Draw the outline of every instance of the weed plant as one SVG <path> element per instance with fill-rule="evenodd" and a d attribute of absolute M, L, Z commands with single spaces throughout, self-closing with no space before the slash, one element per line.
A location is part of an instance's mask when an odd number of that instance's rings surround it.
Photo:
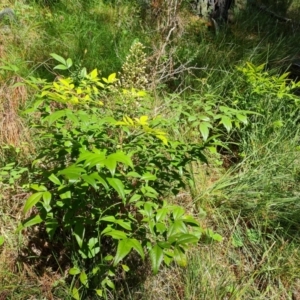
<path fill-rule="evenodd" d="M 147 109 L 149 116 L 163 116 L 172 120 L 163 124 L 171 137 L 181 138 L 184 143 L 203 143 L 214 135 L 218 136 L 222 151 L 216 146 L 204 152 L 210 164 L 193 163 L 189 167 L 194 176 L 185 182 L 190 186 L 169 200 L 197 213 L 203 227 L 213 228 L 223 236 L 221 244 L 216 245 L 205 239 L 190 252 L 187 267 L 183 269 L 172 265 L 155 277 L 149 273 L 145 282 L 133 287 L 132 282 L 118 281 L 119 289 L 106 295 L 108 299 L 297 299 L 300 295 L 299 262 L 299 145 L 298 98 L 288 91 L 281 97 L 272 85 L 288 68 L 293 59 L 299 56 L 299 30 L 292 24 L 280 22 L 254 7 L 250 7 L 246 12 L 236 12 L 232 24 L 220 26 L 218 33 L 207 29 L 203 21 L 183 9 L 178 16 L 181 29 L 170 45 L 175 69 L 188 61 L 184 71 L 155 86 L 156 96 L 144 100 L 145 106 L 137 105 L 136 99 L 128 106 L 121 106 L 116 110 L 119 117 L 125 112 L 134 114 L 132 106 L 140 113 Z M 79 263 L 81 258 L 48 246 L 43 238 L 28 246 L 28 234 L 16 236 L 15 231 L 23 205 L 30 195 L 25 184 L 34 174 L 27 173 L 31 168 L 31 147 L 37 152 L 46 145 L 40 140 L 33 144 L 35 129 L 28 136 L 28 116 L 20 118 L 24 106 L 32 107 L 32 90 L 16 90 L 20 77 L 39 76 L 53 80 L 58 76 L 80 73 L 84 65 L 89 71 L 97 67 L 105 77 L 113 71 L 120 71 L 132 44 L 137 39 L 146 46 L 145 51 L 150 58 L 159 45 L 160 34 L 153 25 L 140 19 L 139 8 L 134 1 L 62 1 L 51 1 L 7 1 L 2 5 L 14 7 L 20 24 L 0 24 L 1 92 L 1 163 L 0 268 L 0 295 L 5 299 L 53 298 L 58 299 L 71 299 L 68 281 L 62 269 L 72 267 L 65 262 Z M 221 105 L 232 109 L 256 112 L 248 115 L 248 125 L 237 127 L 229 133 L 219 119 L 211 119 L 211 127 L 200 130 L 199 115 L 219 114 Z M 247 61 L 256 67 L 265 64 L 258 74 L 268 71 L 268 75 L 260 78 L 264 84 L 253 94 L 254 86 L 237 67 L 244 68 Z M 72 69 L 61 72 L 53 69 L 56 62 L 48 55 L 53 52 L 74 59 Z M 42 255 L 52 260 L 57 269 L 41 272 L 38 258 Z M 283 10 L 289 16 L 297 16 L 299 2 L 294 2 Z M 11 120 L 10 135 L 3 125 L 6 120 Z M 8 35 L 1 31 L 3 25 L 8 25 L 11 31 Z M 116 102 L 122 103 L 127 97 L 117 95 Z M 107 107 L 113 111 L 117 108 L 114 101 Z M 162 61 L 170 61 L 168 56 L 162 56 Z M 170 90 L 182 93 L 169 95 Z M 277 79 L 265 81 L 273 76 Z"/>

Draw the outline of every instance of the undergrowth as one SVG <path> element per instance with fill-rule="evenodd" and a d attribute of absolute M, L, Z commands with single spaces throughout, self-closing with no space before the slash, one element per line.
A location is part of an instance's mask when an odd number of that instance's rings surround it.
<path fill-rule="evenodd" d="M 188 3 L 182 2 L 180 9 L 162 7 L 155 11 L 134 1 L 6 1 L 2 2 L 0 8 L 12 7 L 18 22 L 0 21 L 0 202 L 0 299 L 94 299 L 101 296 L 110 299 L 300 299 L 299 256 L 299 97 L 294 93 L 299 87 L 288 78 L 298 78 L 286 74 L 291 63 L 299 57 L 299 31 L 296 24 L 277 20 L 253 5 L 245 11 L 234 10 L 231 23 L 219 25 L 218 30 L 207 28 L 208 23 L 190 12 Z M 183 231 L 184 220 L 174 212 L 180 205 L 200 231 L 193 237 L 188 236 L 193 246 L 189 248 L 168 240 L 176 222 L 181 220 L 177 233 L 191 234 Z M 299 2 L 263 1 L 269 8 L 293 18 L 299 16 Z M 71 205 L 70 191 L 84 209 Z M 103 203 L 115 203 L 105 213 L 101 212 Z M 167 211 L 166 218 L 159 225 L 157 214 Z M 163 259 L 166 265 L 154 276 L 150 270 L 158 271 Z M 136 47 L 141 52 L 135 57 L 132 53 Z M 117 252 L 128 241 L 132 245 Z M 92 220 L 103 218 L 96 226 Z M 94 174 L 101 169 L 100 179 Z"/>

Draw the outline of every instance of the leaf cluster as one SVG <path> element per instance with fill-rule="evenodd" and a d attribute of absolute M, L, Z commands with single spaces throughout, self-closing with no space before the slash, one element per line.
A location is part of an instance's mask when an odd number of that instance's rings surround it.
<path fill-rule="evenodd" d="M 244 84 L 245 93 L 238 93 L 235 91 L 233 95 L 239 106 L 247 103 L 248 108 L 260 113 L 265 113 L 266 109 L 265 105 L 267 101 L 261 101 L 265 99 L 272 99 L 272 109 L 277 108 L 283 103 L 286 106 L 294 107 L 295 103 L 297 106 L 300 98 L 293 93 L 294 90 L 300 87 L 300 83 L 289 79 L 289 73 L 288 72 L 281 75 L 271 75 L 266 69 L 266 65 L 264 64 L 256 66 L 248 61 L 244 67 L 237 67 L 237 70 L 243 74 L 243 80 L 245 80 L 246 84 Z"/>
<path fill-rule="evenodd" d="M 184 208 L 170 203 L 166 200 L 177 195 L 185 186 L 189 177 L 188 164 L 194 160 L 205 160 L 202 143 L 188 144 L 170 139 L 164 129 L 164 123 L 161 118 L 151 119 L 145 115 L 135 117 L 125 116 L 120 120 L 114 118 L 120 115 L 109 108 L 99 98 L 114 100 L 115 92 L 109 89 L 109 84 L 116 80 L 114 74 L 101 82 L 95 70 L 83 77 L 77 88 L 70 78 L 60 78 L 52 84 L 33 78 L 28 83 L 39 91 L 34 105 L 26 112 L 32 116 L 31 127 L 40 143 L 39 154 L 34 160 L 31 172 L 30 187 L 34 192 L 26 201 L 23 211 L 26 215 L 36 206 L 36 212 L 22 222 L 17 230 L 43 223 L 50 239 L 60 240 L 77 259 L 69 273 L 73 276 L 72 295 L 76 300 L 91 292 L 103 296 L 109 288 L 114 288 L 114 277 L 120 268 L 126 272 L 130 271 L 125 259 L 133 250 L 143 260 L 148 256 L 151 262 L 153 273 L 157 273 L 162 262 L 169 265 L 174 261 L 181 265 L 186 265 L 186 250 L 192 245 L 197 243 L 202 234 L 206 234 L 197 221 L 185 212 Z"/>

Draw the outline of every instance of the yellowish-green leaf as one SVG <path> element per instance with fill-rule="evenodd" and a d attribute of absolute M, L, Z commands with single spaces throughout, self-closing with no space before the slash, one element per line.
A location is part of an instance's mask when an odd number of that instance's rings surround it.
<path fill-rule="evenodd" d="M 76 90 L 77 95 L 78 94 L 81 94 L 83 92 L 81 87 L 78 87 Z"/>
<path fill-rule="evenodd" d="M 144 91 L 138 91 L 137 94 L 139 97 L 144 97 L 148 94 Z"/>
<path fill-rule="evenodd" d="M 122 267 L 125 272 L 127 272 L 131 269 L 126 265 L 122 264 Z"/>
<path fill-rule="evenodd" d="M 89 75 L 91 79 L 95 79 L 98 75 L 98 73 L 97 69 L 94 69 Z"/>
<path fill-rule="evenodd" d="M 135 118 L 136 122 L 141 125 L 148 125 L 148 121 L 147 123 L 148 119 L 148 116 L 142 116 L 138 119 L 139 118 Z"/>
<path fill-rule="evenodd" d="M 74 267 L 70 269 L 69 272 L 70 275 L 76 275 L 80 273 L 80 269 L 78 267 Z"/>
<path fill-rule="evenodd" d="M 71 82 L 72 82 L 70 78 L 64 79 L 66 78 L 60 78 L 59 81 L 63 85 L 67 87 L 69 87 Z"/>
<path fill-rule="evenodd" d="M 80 280 L 82 284 L 86 287 L 88 287 L 88 278 L 86 273 L 84 272 L 86 271 L 82 271 L 79 277 Z"/>
<path fill-rule="evenodd" d="M 23 209 L 23 212 L 24 214 L 28 212 L 28 210 L 32 208 L 34 205 L 40 201 L 44 193 L 45 192 L 37 192 L 39 193 L 32 194 L 27 200 Z"/>
<path fill-rule="evenodd" d="M 130 117 L 126 116 L 124 116 L 123 119 L 126 124 L 134 126 L 134 122 Z"/>
<path fill-rule="evenodd" d="M 111 84 L 112 83 L 113 83 L 117 80 L 116 77 L 116 73 L 111 73 L 113 74 L 110 74 L 107 80 L 107 82 Z"/>
<path fill-rule="evenodd" d="M 72 297 L 77 300 L 80 300 L 79 292 L 77 288 L 75 286 L 72 290 Z"/>
<path fill-rule="evenodd" d="M 163 144 L 168 145 L 168 141 L 166 137 L 162 135 L 157 135 L 155 136 L 163 142 Z"/>

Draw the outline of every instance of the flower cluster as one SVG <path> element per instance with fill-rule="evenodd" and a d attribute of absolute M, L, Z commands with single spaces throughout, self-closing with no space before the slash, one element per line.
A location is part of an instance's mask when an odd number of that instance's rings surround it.
<path fill-rule="evenodd" d="M 147 61 L 146 55 L 144 51 L 145 46 L 139 42 L 135 42 L 131 47 L 129 53 L 126 58 L 126 60 L 122 67 L 121 79 L 121 83 L 122 87 L 126 89 L 135 88 L 140 90 L 144 90 L 147 88 L 149 80 L 148 79 L 148 74 L 146 73 Z"/>

